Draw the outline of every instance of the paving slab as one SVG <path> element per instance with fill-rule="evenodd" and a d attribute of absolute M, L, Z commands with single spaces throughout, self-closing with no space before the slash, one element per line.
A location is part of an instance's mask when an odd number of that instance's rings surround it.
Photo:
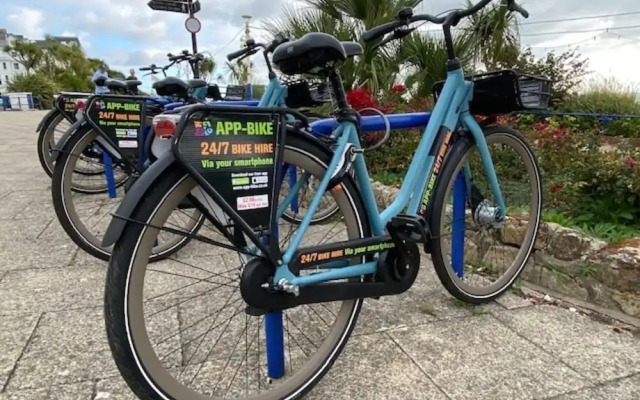
<path fill-rule="evenodd" d="M 40 318 L 39 314 L 29 316 L 12 317 L 4 316 L 0 317 L 0 324 L 2 328 L 0 331 L 0 341 L 2 350 L 0 353 L 0 391 L 4 388 L 9 378 L 14 371 L 16 363 L 22 355 L 29 340 L 32 336 L 37 323 Z"/>
<path fill-rule="evenodd" d="M 520 336 L 534 343 L 589 379 L 595 382 L 602 382 L 626 376 L 640 371 L 640 341 L 630 333 L 624 331 L 616 332 L 612 327 L 605 324 L 597 323 L 587 316 L 562 308 L 549 305 L 543 305 L 524 310 L 517 310 L 513 312 L 499 312 L 494 315 Z"/>
<path fill-rule="evenodd" d="M 445 395 L 420 369 L 390 338 L 385 332 L 376 334 L 365 335 L 352 338 L 334 366 L 318 385 L 310 393 L 307 398 L 315 400 L 328 399 L 342 400 L 357 399 L 404 400 L 416 399 L 443 400 L 448 399 Z"/>
<path fill-rule="evenodd" d="M 90 381 L 65 385 L 58 385 L 42 388 L 13 391 L 9 391 L 4 393 L 0 393 L 0 400 L 94 400 L 93 392 L 94 392 L 95 383 Z M 116 398 L 112 398 L 111 400 L 116 400 Z"/>
<path fill-rule="evenodd" d="M 0 283 L 0 296 L 3 300 L 0 304 L 0 315 L 13 314 L 25 314 L 81 308 L 94 307 L 101 307 L 103 300 L 106 269 L 92 266 L 84 266 L 82 267 L 73 267 L 19 270 L 9 272 Z"/>
<path fill-rule="evenodd" d="M 422 369 L 450 398 L 471 400 L 480 399 L 534 399 L 567 392 L 581 388 L 589 384 L 585 378 L 567 366 L 558 362 L 550 355 L 505 327 L 496 319 L 488 314 L 439 322 L 388 332 L 391 336 Z"/>
<path fill-rule="evenodd" d="M 553 400 L 634 400 L 640 399 L 640 375 L 636 375 L 630 377 L 612 381 L 583 389 L 575 392 L 554 397 Z"/>
<path fill-rule="evenodd" d="M 107 343 L 102 308 L 96 308 L 45 314 L 40 323 L 7 385 L 7 391 L 24 389 L 45 388 L 49 386 L 82 382 L 115 376 L 118 374 Z"/>

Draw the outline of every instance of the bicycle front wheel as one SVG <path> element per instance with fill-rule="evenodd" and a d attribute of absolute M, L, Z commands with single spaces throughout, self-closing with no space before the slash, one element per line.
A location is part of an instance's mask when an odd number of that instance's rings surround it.
<path fill-rule="evenodd" d="M 515 281 L 527 263 L 534 246 L 541 217 L 541 183 L 539 171 L 534 153 L 519 133 L 509 128 L 496 126 L 485 129 L 484 133 L 506 208 L 506 217 L 502 218 L 477 147 L 470 136 L 456 141 L 446 158 L 434 189 L 429 215 L 430 226 L 432 230 L 431 253 L 433 263 L 440 280 L 446 289 L 455 297 L 466 302 L 477 304 L 489 302 L 504 293 Z"/>

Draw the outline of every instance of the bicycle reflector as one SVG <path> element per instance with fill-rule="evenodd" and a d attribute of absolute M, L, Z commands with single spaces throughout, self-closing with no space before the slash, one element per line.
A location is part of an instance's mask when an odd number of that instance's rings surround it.
<path fill-rule="evenodd" d="M 86 105 L 86 99 L 81 99 L 77 101 L 76 106 L 76 110 L 78 111 L 83 111 Z"/>
<path fill-rule="evenodd" d="M 175 133 L 176 127 L 179 120 L 181 116 L 180 114 L 168 114 L 162 115 L 162 114 L 154 117 L 152 121 L 154 132 L 156 137 L 163 138 L 168 138 L 172 137 Z"/>

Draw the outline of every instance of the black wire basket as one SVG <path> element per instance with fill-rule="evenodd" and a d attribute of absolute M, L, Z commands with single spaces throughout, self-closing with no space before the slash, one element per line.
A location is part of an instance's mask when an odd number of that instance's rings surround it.
<path fill-rule="evenodd" d="M 502 70 L 493 72 L 469 76 L 464 78 L 474 82 L 474 89 L 473 98 L 470 104 L 470 112 L 475 115 L 493 115 L 506 114 L 519 111 L 535 109 L 543 109 L 548 108 L 551 92 L 551 81 L 544 77 L 520 74 L 512 70 Z M 437 100 L 443 88 L 444 80 L 434 84 L 434 98 Z"/>
<path fill-rule="evenodd" d="M 320 81 L 310 81 L 306 79 L 296 79 L 283 82 L 287 87 L 287 92 L 286 105 L 290 108 L 307 108 L 320 106 L 331 101 L 331 91 L 326 82 Z"/>

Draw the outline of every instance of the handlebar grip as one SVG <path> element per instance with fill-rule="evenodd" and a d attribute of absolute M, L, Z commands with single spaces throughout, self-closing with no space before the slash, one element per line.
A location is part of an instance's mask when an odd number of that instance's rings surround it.
<path fill-rule="evenodd" d="M 138 71 L 149 71 L 153 70 L 149 67 L 143 67 L 138 69 L 140 70 Z"/>
<path fill-rule="evenodd" d="M 227 56 L 228 61 L 231 61 L 239 57 L 244 55 L 249 52 L 250 48 L 249 47 L 245 47 L 245 48 L 239 50 L 232 53 L 229 53 Z"/>
<path fill-rule="evenodd" d="M 183 57 L 179 56 L 171 56 L 167 58 L 169 59 L 168 60 L 172 62 L 180 60 Z"/>
<path fill-rule="evenodd" d="M 393 31 L 397 28 L 404 25 L 406 23 L 403 21 L 394 21 L 379 26 L 371 29 L 364 32 L 361 37 L 364 42 L 368 42 L 383 36 Z"/>

